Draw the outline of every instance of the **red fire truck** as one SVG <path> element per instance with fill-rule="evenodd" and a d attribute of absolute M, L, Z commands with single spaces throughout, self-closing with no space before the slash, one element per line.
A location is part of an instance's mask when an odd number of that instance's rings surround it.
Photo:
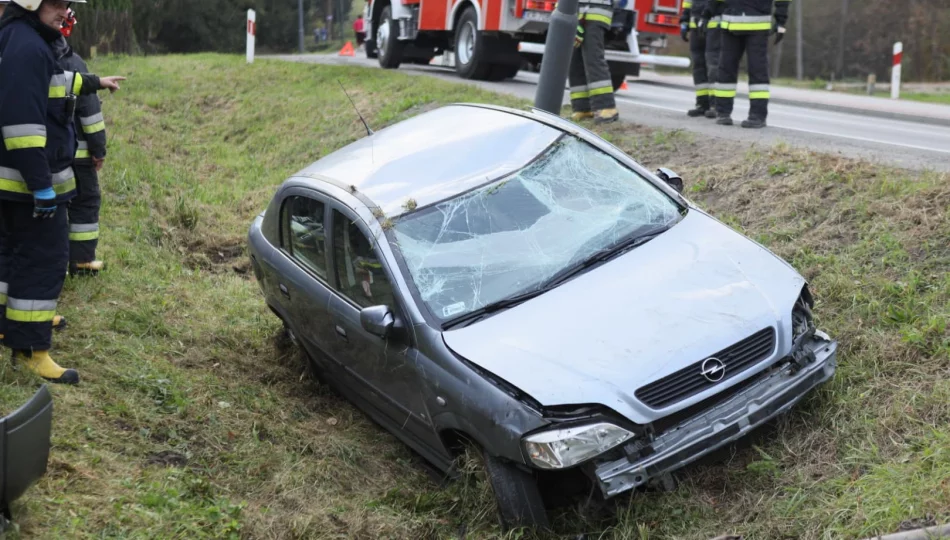
<path fill-rule="evenodd" d="M 367 57 L 376 58 L 383 68 L 396 68 L 402 63 L 429 64 L 436 56 L 442 56 L 442 65 L 453 65 L 462 78 L 484 80 L 501 80 L 512 77 L 525 67 L 537 69 L 541 62 L 549 19 L 557 0 L 366 0 L 364 12 Z M 619 88 L 627 76 L 638 76 L 642 64 L 689 67 L 689 58 L 660 55 L 656 53 L 666 47 L 668 37 L 679 33 L 678 26 L 682 0 L 614 0 L 613 25 L 607 39 L 607 57 L 615 89 Z"/>

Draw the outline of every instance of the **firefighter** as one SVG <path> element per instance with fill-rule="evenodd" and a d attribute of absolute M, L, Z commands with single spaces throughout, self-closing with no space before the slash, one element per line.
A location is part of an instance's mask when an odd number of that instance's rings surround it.
<path fill-rule="evenodd" d="M 606 34 L 612 25 L 613 5 L 612 0 L 579 0 L 578 24 L 574 50 L 569 69 L 569 78 L 572 118 L 576 121 L 592 117 L 597 124 L 619 120 L 619 114 L 616 107 L 610 71 L 606 59 Z"/>
<path fill-rule="evenodd" d="M 718 12 L 722 14 L 722 51 L 718 82 L 715 91 L 718 125 L 733 125 L 731 116 L 737 87 L 739 66 L 744 52 L 747 56 L 750 107 L 748 119 L 740 124 L 745 128 L 762 128 L 766 126 L 770 88 L 768 53 L 769 36 L 776 34 L 775 44 L 779 43 L 785 36 L 790 0 L 716 0 Z"/>
<path fill-rule="evenodd" d="M 693 66 L 693 80 L 696 93 L 696 107 L 686 112 L 691 117 L 699 117 L 716 118 L 713 94 L 713 85 L 716 80 L 719 61 L 720 44 L 719 37 L 718 20 L 706 22 L 702 18 L 707 2 L 716 0 L 684 0 L 683 5 L 683 10 L 680 20 L 680 33 L 682 39 L 690 44 L 690 54 Z"/>
<path fill-rule="evenodd" d="M 73 275 L 95 275 L 103 268 L 103 262 L 95 258 L 99 235 L 98 221 L 101 198 L 98 175 L 104 163 L 106 152 L 106 132 L 99 97 L 95 95 L 85 95 L 78 98 L 74 124 L 78 145 L 73 165 L 76 176 L 76 196 L 70 203 L 68 209 L 69 233 L 69 273 Z M 83 60 L 68 44 L 65 38 L 70 37 L 77 22 L 74 12 L 71 8 L 61 31 L 63 36 L 55 42 L 56 55 L 66 71 L 87 72 L 88 68 Z"/>
<path fill-rule="evenodd" d="M 53 320 L 68 265 L 68 231 L 66 203 L 75 196 L 75 177 L 71 166 L 77 146 L 72 119 L 77 95 L 93 94 L 100 89 L 118 90 L 122 77 L 98 77 L 87 73 L 65 72 L 55 58 L 52 43 L 58 39 L 70 2 L 63 0 L 10 0 L 0 21 L 0 129 L 4 143 L 0 146 L 0 297 L 4 305 L 1 333 L 3 344 L 12 349 L 14 362 L 21 362 L 34 373 L 52 382 L 76 384 L 79 379 L 77 371 L 59 366 L 50 356 Z M 71 0 L 83 4 L 87 0 Z"/>

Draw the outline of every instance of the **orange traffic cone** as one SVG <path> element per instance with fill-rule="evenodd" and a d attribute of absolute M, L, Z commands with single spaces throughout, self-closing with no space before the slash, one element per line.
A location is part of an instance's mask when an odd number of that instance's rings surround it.
<path fill-rule="evenodd" d="M 622 90 L 628 90 L 628 86 L 626 81 L 624 80 L 619 89 Z"/>
<path fill-rule="evenodd" d="M 349 41 L 347 41 L 343 48 L 339 52 L 339 56 L 354 56 L 354 49 L 352 43 Z"/>

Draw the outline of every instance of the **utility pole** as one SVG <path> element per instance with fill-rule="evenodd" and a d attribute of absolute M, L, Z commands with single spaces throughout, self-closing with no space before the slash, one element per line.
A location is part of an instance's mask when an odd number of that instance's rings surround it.
<path fill-rule="evenodd" d="M 803 63 L 803 22 L 804 0 L 793 3 L 793 7 L 796 11 L 796 76 L 797 80 L 802 80 L 804 76 Z"/>
<path fill-rule="evenodd" d="M 302 55 L 305 51 L 304 40 L 304 21 L 303 4 L 303 0 L 298 0 L 298 39 L 299 51 Z"/>
<path fill-rule="evenodd" d="M 563 100 L 565 84 L 567 80 L 574 39 L 577 31 L 577 22 L 578 0 L 558 0 L 550 18 L 539 80 L 535 100 L 535 107 L 555 115 L 559 115 Z"/>

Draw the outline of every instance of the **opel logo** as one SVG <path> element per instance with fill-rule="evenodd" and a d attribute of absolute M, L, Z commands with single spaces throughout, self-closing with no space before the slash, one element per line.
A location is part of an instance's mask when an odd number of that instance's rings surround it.
<path fill-rule="evenodd" d="M 725 372 L 725 366 L 723 362 L 716 358 L 709 358 L 704 360 L 701 366 L 701 373 L 709 382 L 719 382 L 724 378 Z"/>

